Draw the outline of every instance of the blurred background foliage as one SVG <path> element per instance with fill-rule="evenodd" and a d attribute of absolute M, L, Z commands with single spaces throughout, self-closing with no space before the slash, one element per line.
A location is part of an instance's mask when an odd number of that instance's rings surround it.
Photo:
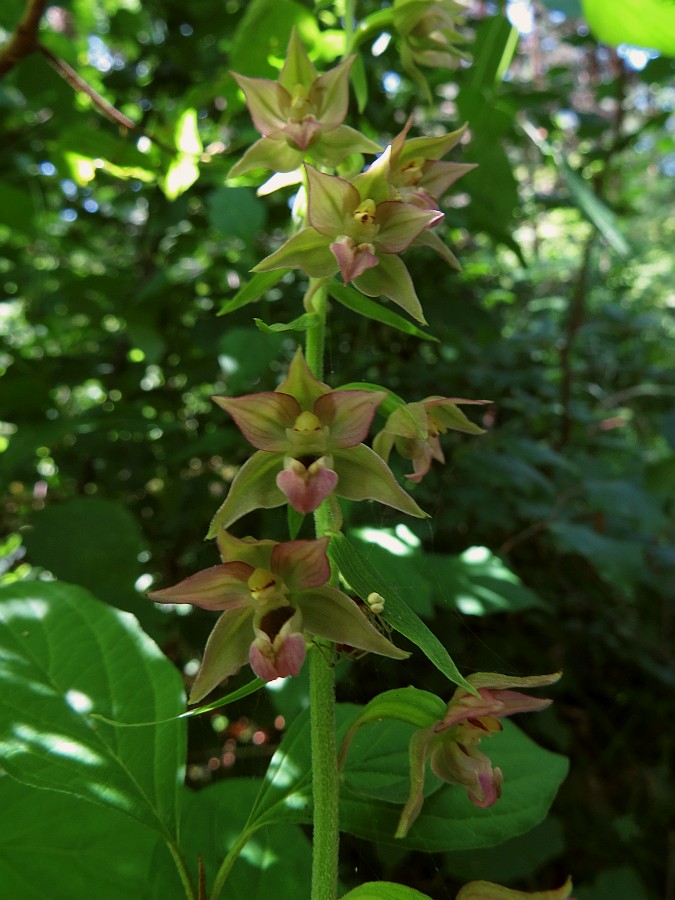
<path fill-rule="evenodd" d="M 427 70 L 434 106 L 424 105 L 418 85 L 401 72 L 396 37 L 364 43 L 358 85 L 363 111 L 351 123 L 384 143 L 414 114 L 417 133 L 451 130 L 468 121 L 470 138 L 454 159 L 481 164 L 458 184 L 446 207 L 446 237 L 464 265 L 457 273 L 423 251 L 406 257 L 437 343 L 425 342 L 337 308 L 329 328 L 327 377 L 334 386 L 353 381 L 379 382 L 410 401 L 432 394 L 492 399 L 482 439 L 452 434 L 443 439 L 448 458 L 413 492 L 433 523 L 405 522 L 386 508 L 347 509 L 348 524 L 376 565 L 395 574 L 402 593 L 439 635 L 463 671 L 566 672 L 552 709 L 522 726 L 543 745 L 570 755 L 571 772 L 548 819 L 533 832 L 488 851 L 425 856 L 344 839 L 344 883 L 380 877 L 405 882 L 442 900 L 473 876 L 530 888 L 560 884 L 569 870 L 582 900 L 637 900 L 675 896 L 672 768 L 675 448 L 675 329 L 673 281 L 675 138 L 674 61 L 634 48 L 601 46 L 590 36 L 576 1 L 469 3 L 468 34 L 473 63 L 452 73 Z M 189 6 L 170 0 L 76 0 L 47 8 L 39 36 L 51 56 L 65 61 L 118 112 L 107 115 L 60 76 L 43 53 L 29 55 L 0 81 L 0 254 L 2 581 L 55 577 L 87 587 L 103 601 L 133 612 L 189 680 L 212 620 L 208 613 L 157 611 L 143 595 L 217 561 L 203 534 L 248 448 L 209 396 L 274 389 L 301 335 L 262 333 L 251 314 L 272 325 L 298 316 L 303 277 L 291 272 L 256 304 L 217 318 L 258 260 L 281 240 L 292 189 L 259 199 L 254 177 L 227 182 L 228 169 L 256 136 L 229 69 L 274 78 L 294 23 L 320 69 L 342 52 L 333 2 L 206 0 Z M 192 786 L 262 770 L 285 726 L 307 702 L 303 678 L 247 707 L 192 724 L 189 776 Z M 378 690 L 411 683 L 444 694 L 448 687 L 417 653 L 405 667 L 382 660 L 343 661 L 339 666 L 341 699 L 364 703 Z M 278 509 L 249 516 L 240 532 L 283 539 L 285 516 Z M 14 31 L 25 3 L 11 0 L 0 9 L 0 37 Z M 356 5 L 364 15 L 381 7 L 367 0 Z"/>

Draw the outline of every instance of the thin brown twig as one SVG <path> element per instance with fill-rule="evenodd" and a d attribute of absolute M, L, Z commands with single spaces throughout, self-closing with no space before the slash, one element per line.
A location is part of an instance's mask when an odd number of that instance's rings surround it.
<path fill-rule="evenodd" d="M 29 0 L 19 24 L 7 43 L 0 50 L 0 77 L 12 69 L 25 57 L 38 50 L 38 42 L 37 37 L 39 24 L 47 4 L 46 0 Z"/>
<path fill-rule="evenodd" d="M 60 76 L 64 78 L 73 89 L 87 95 L 99 111 L 113 123 L 128 130 L 134 130 L 137 126 L 135 122 L 126 116 L 104 98 L 90 85 L 67 63 L 58 57 L 42 44 L 38 43 L 37 48 Z"/>

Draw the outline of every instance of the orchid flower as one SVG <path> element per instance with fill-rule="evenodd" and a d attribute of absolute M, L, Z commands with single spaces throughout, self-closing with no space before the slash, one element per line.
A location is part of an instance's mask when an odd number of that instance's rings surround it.
<path fill-rule="evenodd" d="M 326 73 L 319 75 L 293 28 L 284 64 L 277 81 L 250 77 L 236 73 L 231 73 L 245 95 L 254 126 L 264 136 L 251 146 L 231 170 L 230 176 L 241 175 L 253 169 L 264 168 L 287 172 L 297 169 L 308 156 L 323 165 L 335 167 L 350 153 L 379 153 L 381 147 L 344 123 L 348 105 L 349 73 L 355 57 L 351 56 Z"/>
<path fill-rule="evenodd" d="M 377 407 L 387 395 L 383 392 L 356 390 L 333 390 L 312 375 L 299 348 L 289 368 L 287 377 L 276 391 L 234 397 L 213 397 L 214 401 L 231 415 L 244 436 L 258 451 L 243 466 L 234 479 L 225 502 L 214 517 L 209 534 L 215 536 L 220 527 L 227 528 L 240 517 L 257 508 L 272 508 L 288 502 L 297 511 L 304 514 L 314 511 L 333 492 L 339 497 L 352 500 L 372 499 L 418 517 L 426 516 L 410 496 L 400 488 L 389 468 L 377 454 L 363 443 Z"/>
<path fill-rule="evenodd" d="M 266 681 L 298 674 L 304 662 L 307 640 L 318 637 L 397 659 L 407 658 L 409 654 L 397 648 L 377 630 L 349 597 L 327 583 L 331 573 L 326 551 L 329 538 L 286 542 L 241 540 L 222 530 L 217 541 L 223 562 L 191 576 L 174 586 L 149 594 L 158 603 L 188 604 L 222 612 L 209 636 L 200 668 L 190 694 L 190 703 L 196 703 L 248 661 L 256 675 Z"/>
<path fill-rule="evenodd" d="M 301 268 L 311 277 L 322 278 L 332 277 L 339 271 L 344 283 L 353 282 L 356 288 L 367 296 L 386 296 L 421 322 L 426 322 L 409 273 L 399 256 L 420 234 L 443 217 L 441 211 L 424 209 L 391 198 L 391 186 L 387 181 L 390 147 L 368 170 L 356 177 L 353 183 L 321 172 L 307 164 L 309 225 L 294 235 L 277 250 L 254 267 L 253 271 L 262 272 L 280 268 Z"/>
<path fill-rule="evenodd" d="M 544 710 L 552 700 L 535 698 L 511 689 L 535 687 L 553 684 L 559 680 L 561 673 L 539 676 L 513 677 L 492 673 L 478 673 L 466 679 L 477 691 L 478 697 L 461 687 L 457 688 L 446 710 L 444 718 L 415 733 L 410 744 L 411 784 L 410 795 L 399 821 L 396 837 L 404 837 L 419 814 L 423 801 L 425 762 L 429 759 L 432 771 L 446 783 L 464 786 L 473 805 L 482 808 L 492 806 L 500 796 L 503 777 L 500 768 L 493 768 L 490 759 L 477 748 L 481 740 L 503 730 L 499 719 L 518 713 Z"/>
<path fill-rule="evenodd" d="M 457 29 L 463 25 L 465 8 L 454 0 L 393 0 L 393 18 L 394 26 L 402 38 L 401 59 L 404 68 L 424 89 L 429 94 L 427 82 L 417 66 L 452 69 L 456 67 L 460 59 L 469 59 L 467 55 L 458 49 L 456 45 L 465 42 L 465 38 Z"/>
<path fill-rule="evenodd" d="M 397 196 L 402 200 L 424 209 L 435 210 L 440 209 L 440 198 L 454 182 L 475 168 L 476 164 L 442 161 L 441 157 L 450 151 L 459 142 L 466 130 L 466 125 L 456 131 L 437 137 L 406 138 L 412 122 L 411 117 L 402 131 L 392 140 L 389 167 L 391 184 Z M 460 269 L 459 262 L 435 231 L 428 229 L 421 232 L 413 241 L 413 246 L 426 246 L 432 249 L 453 268 Z"/>
<path fill-rule="evenodd" d="M 421 401 L 398 406 L 387 419 L 384 429 L 377 434 L 373 441 L 373 449 L 387 462 L 394 445 L 400 455 L 412 461 L 414 472 L 405 477 L 418 484 L 429 470 L 432 460 L 445 461 L 438 436 L 450 429 L 470 434 L 483 434 L 484 429 L 470 421 L 459 408 L 458 404 L 486 405 L 492 401 L 431 396 Z"/>

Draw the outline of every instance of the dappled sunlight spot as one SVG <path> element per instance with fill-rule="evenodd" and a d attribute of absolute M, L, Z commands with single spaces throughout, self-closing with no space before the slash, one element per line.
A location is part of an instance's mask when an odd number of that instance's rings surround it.
<path fill-rule="evenodd" d="M 241 853 L 241 857 L 257 869 L 265 870 L 279 861 L 279 857 L 267 846 L 263 846 L 254 840 L 249 840 Z"/>
<path fill-rule="evenodd" d="M 64 735 L 47 732 L 41 732 L 27 724 L 19 723 L 13 727 L 13 733 L 18 741 L 6 742 L 5 746 L 9 745 L 10 751 L 14 753 L 21 749 L 26 752 L 42 750 L 54 755 L 68 758 L 78 763 L 89 766 L 102 766 L 106 762 L 99 754 L 95 753 L 88 747 Z"/>
<path fill-rule="evenodd" d="M 284 806 L 293 809 L 304 809 L 309 805 L 309 801 L 307 795 L 301 792 L 295 792 L 288 795 L 284 800 Z"/>
<path fill-rule="evenodd" d="M 49 611 L 49 605 L 44 601 L 37 598 L 23 598 L 15 600 L 3 600 L 0 610 L 0 618 L 6 621 L 15 618 L 34 620 L 40 620 L 45 618 Z"/>
<path fill-rule="evenodd" d="M 291 761 L 287 755 L 282 755 L 278 760 L 272 759 L 268 771 L 268 781 L 277 788 L 283 789 L 294 783 L 297 779 L 300 773 L 299 767 Z"/>
<path fill-rule="evenodd" d="M 148 573 L 143 573 L 135 582 L 135 589 L 140 592 L 143 593 L 149 589 L 152 584 L 153 580 L 153 576 Z"/>
<path fill-rule="evenodd" d="M 364 527 L 357 530 L 358 537 L 364 541 L 381 547 L 396 556 L 409 556 L 413 552 L 413 548 L 407 541 L 396 535 L 390 529 L 381 529 Z"/>
<path fill-rule="evenodd" d="M 474 597 L 460 596 L 455 599 L 456 606 L 461 613 L 468 615 L 484 615 L 487 611 L 486 606 Z"/>
<path fill-rule="evenodd" d="M 94 704 L 90 697 L 79 691 L 72 689 L 65 694 L 66 703 L 76 712 L 81 713 L 89 713 L 93 708 Z"/>
<path fill-rule="evenodd" d="M 488 548 L 479 546 L 474 546 L 465 551 L 461 556 L 463 562 L 473 565 L 481 565 L 489 561 L 492 555 Z"/>
<path fill-rule="evenodd" d="M 100 800 L 103 804 L 130 812 L 133 808 L 133 804 L 127 796 L 122 792 L 105 783 L 91 781 L 86 784 L 87 793 Z"/>

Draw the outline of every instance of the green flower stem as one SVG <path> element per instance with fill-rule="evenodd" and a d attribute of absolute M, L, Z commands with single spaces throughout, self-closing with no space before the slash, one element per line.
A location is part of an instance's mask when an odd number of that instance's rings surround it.
<path fill-rule="evenodd" d="M 188 873 L 186 865 L 180 850 L 174 840 L 166 836 L 165 840 L 173 858 L 179 874 L 185 893 L 187 900 L 197 900 L 197 896 L 195 892 Z"/>
<path fill-rule="evenodd" d="M 318 645 L 311 648 L 309 655 L 310 687 L 310 717 L 313 793 L 313 852 L 311 900 L 335 900 L 337 892 L 339 845 L 339 793 L 338 784 L 334 672 L 332 665 L 332 647 Z M 318 315 L 317 325 L 306 332 L 305 356 L 308 366 L 316 378 L 323 379 L 327 300 L 327 286 L 319 280 L 311 278 L 308 295 L 311 299 L 312 311 Z M 320 537 L 329 531 L 333 517 L 326 503 L 315 514 L 316 537 Z"/>
<path fill-rule="evenodd" d="M 325 337 L 327 306 L 327 287 L 325 279 L 310 279 L 310 284 L 306 297 L 307 305 L 311 305 L 311 311 L 317 315 L 318 321 L 316 325 L 308 330 L 306 335 L 305 356 L 308 367 L 317 379 L 323 380 Z"/>
<path fill-rule="evenodd" d="M 314 646 L 309 653 L 310 679 L 310 714 L 314 817 L 313 826 L 313 855 L 311 900 L 335 900 L 337 893 L 338 860 L 339 852 L 339 803 L 335 709 L 334 669 L 326 655 L 327 648 Z"/>

